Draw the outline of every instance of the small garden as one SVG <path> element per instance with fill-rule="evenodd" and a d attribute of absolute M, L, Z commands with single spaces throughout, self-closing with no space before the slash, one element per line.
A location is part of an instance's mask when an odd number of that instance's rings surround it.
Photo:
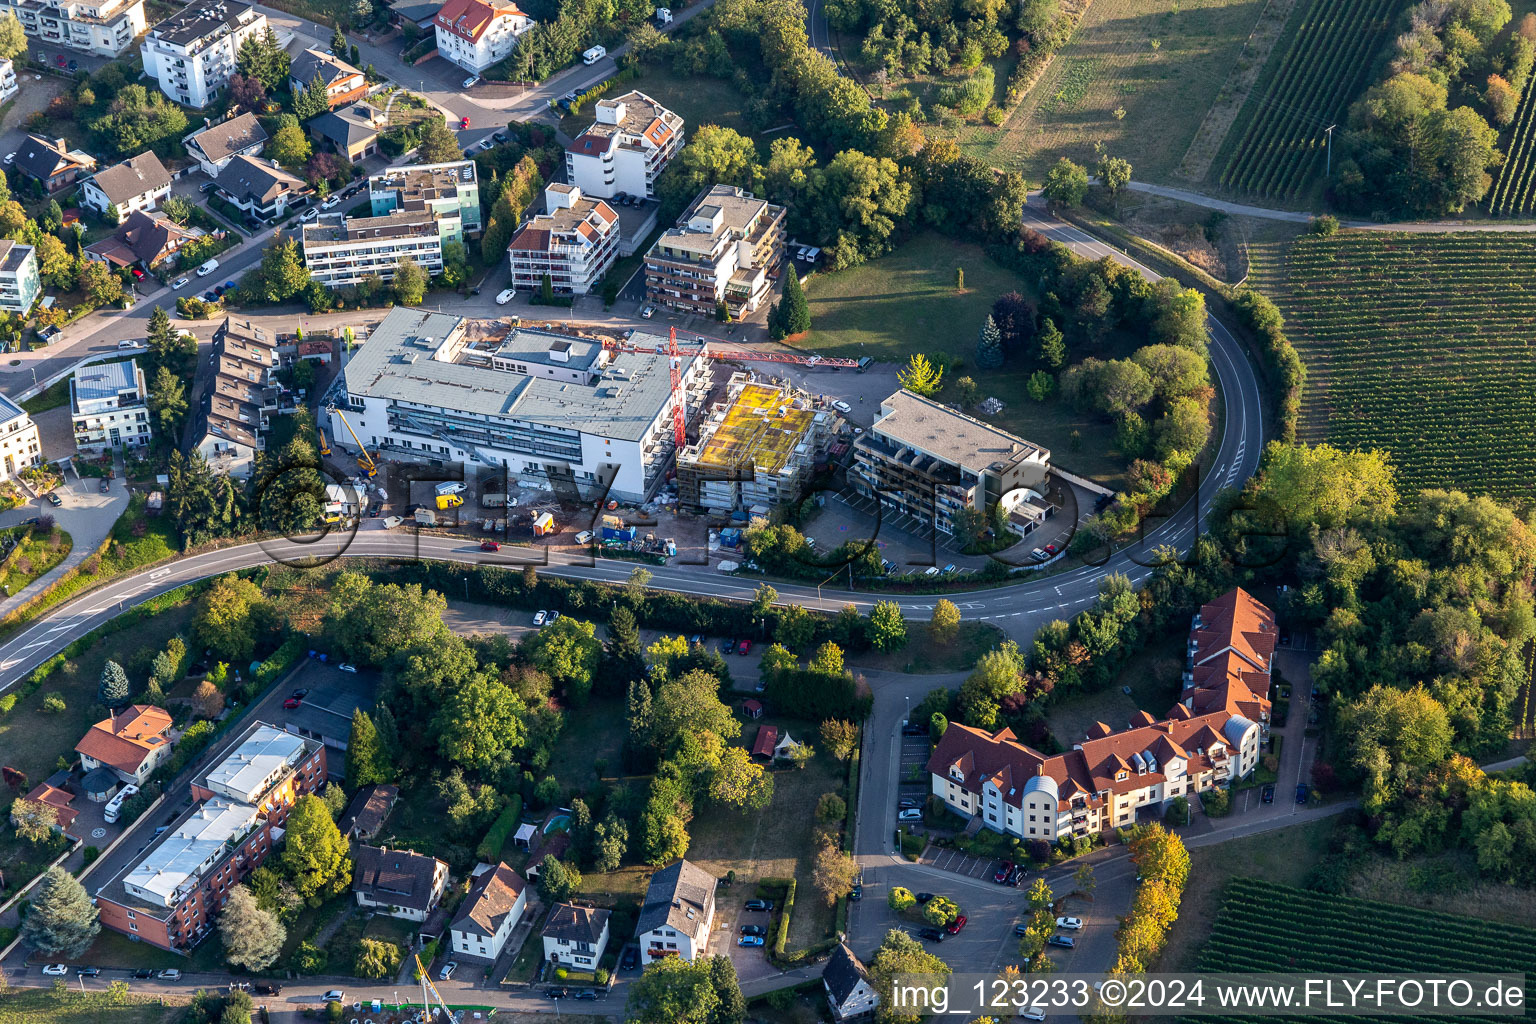
<path fill-rule="evenodd" d="M 58 565 L 66 558 L 72 547 L 71 535 L 57 527 L 52 516 L 42 516 L 37 524 L 0 530 L 0 550 L 5 554 L 0 559 L 0 591 L 7 595 L 14 594 Z"/>

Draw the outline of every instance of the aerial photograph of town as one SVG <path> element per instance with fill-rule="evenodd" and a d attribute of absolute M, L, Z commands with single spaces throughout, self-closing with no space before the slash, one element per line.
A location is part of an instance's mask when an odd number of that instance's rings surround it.
<path fill-rule="evenodd" d="M 1536 184 L 1536 0 L 670 0 L 116 0 L 0 1 L 0 1024 L 1012 1024 L 1526 1020 L 1536 994 Z"/>

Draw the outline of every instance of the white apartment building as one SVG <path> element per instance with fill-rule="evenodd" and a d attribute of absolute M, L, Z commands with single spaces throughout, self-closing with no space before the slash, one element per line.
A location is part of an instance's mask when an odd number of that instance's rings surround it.
<path fill-rule="evenodd" d="M 239 49 L 246 39 L 269 28 L 266 17 L 251 5 L 227 0 L 199 0 L 152 28 L 140 46 L 145 73 L 158 81 L 161 90 L 174 101 L 190 107 L 202 108 L 225 86 L 236 69 L 235 61 Z"/>
<path fill-rule="evenodd" d="M 636 940 L 640 948 L 642 967 L 664 958 L 675 957 L 690 962 L 707 953 L 715 906 L 714 895 L 718 880 L 700 867 L 683 859 L 656 872 L 652 877 L 637 921 Z"/>
<path fill-rule="evenodd" d="M 612 499 L 638 501 L 657 488 L 674 447 L 670 371 L 663 338 L 639 332 L 630 339 L 634 351 L 607 350 L 596 338 L 518 328 L 508 335 L 500 323 L 471 321 L 449 314 L 395 307 L 353 355 L 344 370 L 347 418 L 363 444 L 390 456 L 497 466 L 530 485 L 546 482 L 592 495 L 607 485 Z M 680 368 L 685 419 L 696 413 L 709 386 L 704 359 L 689 353 Z M 347 448 L 348 432 L 333 415 L 327 428 L 329 438 Z"/>
<path fill-rule="evenodd" d="M 27 414 L 18 404 L 0 395 L 0 482 L 11 480 L 23 469 L 40 464 L 42 461 L 39 430 Z"/>
<path fill-rule="evenodd" d="M 595 108 L 595 121 L 566 148 L 567 180 L 588 196 L 610 198 L 620 193 L 651 198 L 655 196 L 654 182 L 684 144 L 684 120 L 642 92 L 632 91 L 620 97 L 599 99 Z"/>
<path fill-rule="evenodd" d="M 76 447 L 81 452 L 98 453 L 106 449 L 141 447 L 149 443 L 152 435 L 147 406 L 147 391 L 143 371 L 132 359 L 84 367 L 76 371 L 70 382 L 70 400 Z"/>
<path fill-rule="evenodd" d="M 516 4 L 507 0 L 447 0 L 433 20 L 439 55 L 476 75 L 510 55 L 518 37 L 535 24 Z"/>
<path fill-rule="evenodd" d="M 115 57 L 124 52 L 145 29 L 144 0 L 0 0 L 0 13 L 15 13 L 27 36 L 40 40 L 46 48 L 61 47 L 109 58 Z"/>
<path fill-rule="evenodd" d="M 148 151 L 101 171 L 80 183 L 80 203 L 103 214 L 115 208 L 119 223 L 134 212 L 154 209 L 160 200 L 170 195 L 172 184 L 171 175 L 153 152 Z"/>
<path fill-rule="evenodd" d="M 509 243 L 508 254 L 513 286 L 520 290 L 538 290 L 546 274 L 556 295 L 584 295 L 596 287 L 619 256 L 620 222 L 617 213 L 601 200 L 584 198 L 579 188 L 556 182 L 545 187 L 546 212 L 528 220 Z"/>
<path fill-rule="evenodd" d="M 26 315 L 38 300 L 42 291 L 39 265 L 34 246 L 21 244 L 8 239 L 0 239 L 0 310 Z"/>
<path fill-rule="evenodd" d="M 304 258 L 314 280 L 329 288 L 337 288 L 358 283 L 371 274 L 392 282 L 401 259 L 410 258 L 433 276 L 442 272 L 443 266 L 442 220 L 427 211 L 396 210 L 382 217 L 348 218 L 343 215 L 322 216 L 315 222 L 304 226 L 301 237 Z"/>
<path fill-rule="evenodd" d="M 373 217 L 382 217 L 395 210 L 429 210 L 444 222 L 440 228 L 444 241 L 464 241 L 466 236 L 477 236 L 482 228 L 476 165 L 471 159 L 438 164 L 423 164 L 394 167 L 382 174 L 370 176 L 368 184 Z"/>
<path fill-rule="evenodd" d="M 19 92 L 19 83 L 13 67 L 13 62 L 9 59 L 0 59 L 0 103 L 7 101 Z"/>
<path fill-rule="evenodd" d="M 725 303 L 733 319 L 755 311 L 770 299 L 772 281 L 783 265 L 785 207 L 770 204 L 741 189 L 718 184 L 701 192 L 675 226 L 664 233 L 645 256 L 646 299 L 682 311 L 713 316 L 720 301 Z"/>

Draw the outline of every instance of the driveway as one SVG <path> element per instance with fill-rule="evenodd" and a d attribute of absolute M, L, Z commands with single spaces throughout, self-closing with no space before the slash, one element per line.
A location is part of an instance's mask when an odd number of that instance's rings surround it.
<path fill-rule="evenodd" d="M 74 567 L 87 559 L 100 547 L 127 506 L 128 494 L 120 469 L 118 477 L 110 482 L 110 490 L 105 495 L 99 492 L 99 480 L 92 478 L 78 478 L 71 472 L 56 491 L 65 503 L 56 509 L 41 497 L 0 515 L 0 527 L 15 525 L 30 516 L 52 515 L 62 529 L 71 535 L 72 549 L 63 562 L 16 593 L 0 601 L 0 617 L 29 600 Z"/>

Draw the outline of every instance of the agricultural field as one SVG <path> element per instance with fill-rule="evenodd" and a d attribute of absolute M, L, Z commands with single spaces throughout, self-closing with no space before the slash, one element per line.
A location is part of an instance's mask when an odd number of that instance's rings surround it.
<path fill-rule="evenodd" d="M 1536 206 L 1536 88 L 1528 87 L 1522 97 L 1515 119 L 1507 137 L 1501 140 L 1501 147 L 1506 153 L 1506 158 L 1487 197 L 1487 211 L 1494 216 L 1523 216 L 1531 213 Z"/>
<path fill-rule="evenodd" d="M 1499 923 L 1314 892 L 1252 879 L 1235 879 L 1228 885 L 1210 937 L 1202 952 L 1198 969 L 1207 972 L 1267 972 L 1525 973 L 1529 979 L 1536 970 L 1536 930 Z M 1234 1016 L 1190 1018 L 1194 1021 L 1243 1021 L 1259 1019 Z M 1457 1020 L 1465 1018 L 1425 1016 L 1417 1020 Z M 1528 979 L 1525 998 L 1530 999 L 1534 988 Z M 1331 1019 L 1294 1017 L 1297 1021 Z"/>
<path fill-rule="evenodd" d="M 1214 161 L 1221 169 L 1216 183 L 1226 188 L 1273 199 L 1291 199 L 1309 187 L 1323 168 L 1327 127 L 1341 122 L 1350 102 L 1367 86 L 1380 49 L 1389 39 L 1405 0 L 1300 0 L 1285 31 Z"/>
<path fill-rule="evenodd" d="M 1189 147 L 1205 113 L 1220 90 L 1266 6 L 1266 0 L 1093 0 L 1072 40 L 1057 55 L 1040 80 L 1000 127 L 972 124 L 961 129 L 961 148 L 986 163 L 1020 171 L 1035 184 L 1062 155 L 1081 162 L 1093 160 L 1093 145 L 1100 141 L 1111 154 L 1130 160 L 1138 180 L 1167 181 Z"/>
<path fill-rule="evenodd" d="M 1499 496 L 1536 494 L 1536 365 L 1529 342 L 1536 323 L 1536 295 L 1530 288 L 1536 257 L 1526 236 L 1479 233 L 1409 235 L 1351 231 L 1330 237 L 1305 236 L 1290 244 L 1268 243 L 1252 247 L 1252 284 L 1277 302 L 1307 371 L 1299 439 L 1390 451 L 1403 489 L 1446 487 Z"/>

